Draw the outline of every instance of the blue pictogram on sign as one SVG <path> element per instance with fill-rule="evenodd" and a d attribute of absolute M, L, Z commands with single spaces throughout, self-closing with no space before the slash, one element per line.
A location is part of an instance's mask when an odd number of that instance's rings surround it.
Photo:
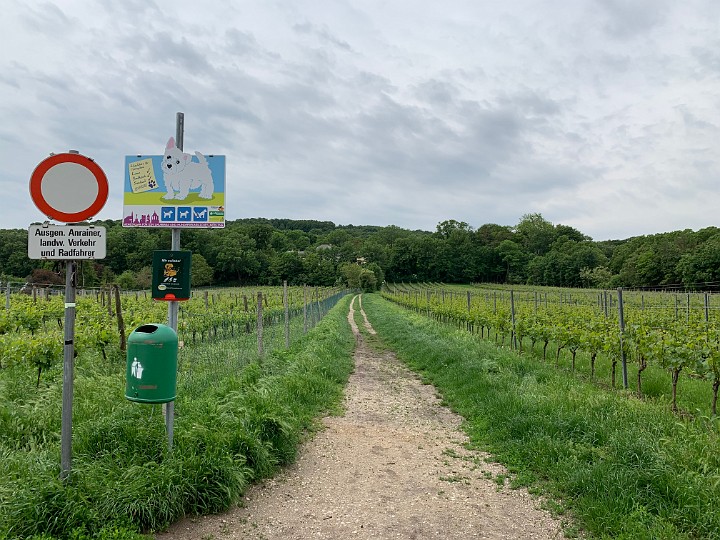
<path fill-rule="evenodd" d="M 209 217 L 208 207 L 193 207 L 193 220 L 196 222 L 204 222 L 208 221 Z"/>
<path fill-rule="evenodd" d="M 177 222 L 188 222 L 192 221 L 192 211 L 191 207 L 177 207 Z"/>
<path fill-rule="evenodd" d="M 174 222 L 176 219 L 176 207 L 161 207 L 161 216 L 160 221 L 165 221 Z"/>

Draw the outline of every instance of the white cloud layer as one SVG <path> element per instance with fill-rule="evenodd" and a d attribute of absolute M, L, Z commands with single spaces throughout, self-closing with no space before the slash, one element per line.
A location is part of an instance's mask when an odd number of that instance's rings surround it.
<path fill-rule="evenodd" d="M 50 153 L 76 149 L 98 161 L 110 179 L 110 199 L 98 218 L 121 219 L 124 155 L 162 153 L 167 138 L 175 133 L 175 112 L 185 112 L 185 150 L 227 155 L 227 218 L 282 217 L 433 230 L 438 222 L 451 218 L 477 227 L 487 222 L 514 226 L 523 214 L 539 212 L 551 222 L 571 225 L 598 240 L 717 225 L 714 211 L 720 204 L 720 6 L 716 0 L 602 0 L 485 2 L 453 0 L 443 3 L 413 0 L 213 2 L 126 0 L 122 2 L 8 0 L 0 24 L 4 45 L 0 51 L 0 188 L 3 194 L 0 228 L 23 228 L 43 218 L 28 195 L 29 174 Z"/>

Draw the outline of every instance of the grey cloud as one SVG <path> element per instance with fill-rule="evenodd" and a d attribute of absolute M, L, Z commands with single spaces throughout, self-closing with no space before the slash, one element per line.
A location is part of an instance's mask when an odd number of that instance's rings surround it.
<path fill-rule="evenodd" d="M 349 52 L 352 52 L 353 50 L 349 43 L 334 36 L 325 26 L 319 27 L 309 22 L 304 22 L 293 25 L 293 30 L 300 34 L 313 35 L 319 38 L 323 42 L 334 46 Z"/>
<path fill-rule="evenodd" d="M 260 48 L 255 36 L 248 32 L 241 31 L 235 28 L 230 28 L 225 33 L 225 37 L 227 44 L 227 49 L 230 54 L 243 56 L 255 53 L 258 53 Z"/>
<path fill-rule="evenodd" d="M 715 77 L 720 73 L 720 40 L 717 40 L 715 47 L 694 47 L 692 50 L 692 54 L 702 67 L 716 73 L 706 74 L 703 75 Z"/>
<path fill-rule="evenodd" d="M 35 7 L 27 3 L 23 7 L 26 11 L 22 12 L 20 17 L 27 30 L 33 33 L 40 33 L 44 35 L 56 36 L 60 36 L 65 34 L 73 28 L 77 20 L 67 16 L 55 3 L 45 2 Z"/>
<path fill-rule="evenodd" d="M 151 0 L 124 0 L 120 2 L 112 0 L 102 2 L 103 8 L 113 15 L 124 17 L 128 16 L 133 17 L 157 17 L 162 14 L 162 10 L 158 7 L 157 3 Z"/>
<path fill-rule="evenodd" d="M 683 121 L 686 127 L 692 130 L 711 131 L 716 132 L 719 130 L 719 126 L 700 118 L 690 110 L 688 106 L 683 105 L 675 108 L 680 112 L 683 119 Z"/>
<path fill-rule="evenodd" d="M 596 0 L 596 4 L 606 16 L 605 30 L 609 35 L 619 39 L 630 39 L 645 33 L 665 21 L 668 6 L 666 0 Z"/>
<path fill-rule="evenodd" d="M 140 49 L 147 60 L 159 66 L 161 71 L 166 70 L 172 72 L 178 68 L 187 74 L 201 74 L 205 76 L 212 74 L 214 70 L 206 59 L 207 54 L 203 52 L 184 37 L 177 39 L 168 32 L 159 32 L 149 36 L 143 41 Z"/>
<path fill-rule="evenodd" d="M 524 114 L 540 116 L 557 116 L 562 110 L 558 102 L 550 98 L 541 96 L 535 91 L 531 89 L 523 89 L 513 94 L 501 96 L 497 101 L 507 107 L 513 107 Z"/>
<path fill-rule="evenodd" d="M 455 86 L 445 81 L 434 79 L 430 79 L 420 83 L 416 86 L 415 95 L 420 99 L 429 103 L 434 103 L 446 105 L 457 99 L 458 92 Z"/>

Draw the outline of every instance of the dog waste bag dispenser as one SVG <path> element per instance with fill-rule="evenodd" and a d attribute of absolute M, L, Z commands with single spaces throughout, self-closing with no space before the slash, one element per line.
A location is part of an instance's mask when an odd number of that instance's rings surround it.
<path fill-rule="evenodd" d="M 175 301 L 181 301 L 190 299 L 191 272 L 191 251 L 177 251 L 159 250 L 153 252 L 152 287 L 152 296 L 154 300 Z"/>
<path fill-rule="evenodd" d="M 161 324 L 145 324 L 135 329 L 128 338 L 126 377 L 126 390 L 125 397 L 131 401 L 143 403 L 166 403 L 175 400 L 176 396 L 178 341 L 177 333 L 168 326 Z"/>

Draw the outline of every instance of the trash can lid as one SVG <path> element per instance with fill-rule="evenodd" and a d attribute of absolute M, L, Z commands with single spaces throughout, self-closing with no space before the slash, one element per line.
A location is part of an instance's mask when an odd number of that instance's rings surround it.
<path fill-rule="evenodd" d="M 134 332 L 151 333 L 153 333 L 157 331 L 159 327 L 159 325 L 155 324 L 144 324 L 134 330 Z"/>
<path fill-rule="evenodd" d="M 150 341 L 177 341 L 177 332 L 173 329 L 165 324 L 153 323 L 148 323 L 141 325 L 132 331 L 128 339 L 128 342 L 139 341 L 147 344 Z"/>

